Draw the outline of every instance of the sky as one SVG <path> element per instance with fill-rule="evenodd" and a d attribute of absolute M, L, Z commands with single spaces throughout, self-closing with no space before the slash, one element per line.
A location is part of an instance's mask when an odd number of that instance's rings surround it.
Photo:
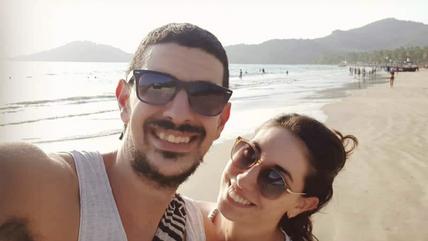
<path fill-rule="evenodd" d="M 117 47 L 132 54 L 146 34 L 155 28 L 170 22 L 190 22 L 208 30 L 218 37 L 225 46 L 242 43 L 249 44 L 258 44 L 270 39 L 286 39 L 290 38 L 309 39 L 323 37 L 338 29 L 345 30 L 361 27 L 372 22 L 391 17 L 403 20 L 409 20 L 428 24 L 428 0 L 325 0 L 321 1 L 315 0 L 265 0 L 261 1 L 243 0 L 214 0 L 210 1 L 196 0 L 156 0 L 152 1 L 142 0 L 0 0 L 0 57 L 10 57 L 42 51 L 63 45 L 75 40 L 85 40 Z"/>

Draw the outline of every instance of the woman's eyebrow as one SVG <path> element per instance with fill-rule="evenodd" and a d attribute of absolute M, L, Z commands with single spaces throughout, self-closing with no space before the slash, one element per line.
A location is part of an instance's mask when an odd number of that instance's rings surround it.
<path fill-rule="evenodd" d="M 287 176 L 288 176 L 291 181 L 294 182 L 291 174 L 288 170 L 278 165 L 275 165 L 275 168 L 279 170 L 279 171 L 283 173 Z"/>
<path fill-rule="evenodd" d="M 260 146 L 257 142 L 253 141 L 252 143 L 260 155 L 262 152 L 262 150 Z"/>
<path fill-rule="evenodd" d="M 279 165 L 275 165 L 275 168 L 279 170 L 279 171 L 283 173 L 289 178 L 290 178 L 291 181 L 294 182 L 293 177 L 292 177 L 290 172 L 286 169 Z"/>
<path fill-rule="evenodd" d="M 289 179 L 293 182 L 294 182 L 293 178 L 290 172 L 286 169 L 278 165 L 275 165 L 275 168 L 287 176 L 288 176 Z M 259 153 L 262 153 L 262 150 L 259 144 L 255 141 L 252 142 L 252 143 Z"/>

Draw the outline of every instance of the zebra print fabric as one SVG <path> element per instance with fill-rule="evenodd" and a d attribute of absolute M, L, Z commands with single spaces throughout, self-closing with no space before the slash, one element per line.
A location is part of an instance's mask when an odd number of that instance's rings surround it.
<path fill-rule="evenodd" d="M 158 226 L 158 228 L 152 241 L 185 241 L 186 216 L 185 205 L 185 201 L 181 198 L 179 194 L 176 194 L 172 201 L 171 201 Z"/>

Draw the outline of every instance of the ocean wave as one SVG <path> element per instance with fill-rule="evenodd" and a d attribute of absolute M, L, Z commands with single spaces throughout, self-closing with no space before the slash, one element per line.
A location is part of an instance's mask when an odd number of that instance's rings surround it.
<path fill-rule="evenodd" d="M 47 139 L 39 141 L 32 141 L 32 143 L 37 144 L 42 144 L 51 143 L 62 142 L 78 140 L 86 139 L 90 139 L 99 137 L 103 137 L 107 136 L 116 135 L 120 134 L 122 131 L 122 129 L 117 129 L 113 130 L 109 130 L 91 134 L 81 135 L 72 136 L 54 139 Z"/>
<path fill-rule="evenodd" d="M 65 98 L 55 99 L 44 100 L 28 101 L 21 102 L 11 103 L 11 105 L 27 105 L 25 106 L 31 105 L 35 105 L 52 103 L 63 102 L 81 101 L 85 100 L 88 102 L 92 101 L 93 100 L 108 99 L 115 98 L 115 96 L 111 94 L 108 95 L 104 95 L 88 96 L 78 96 Z"/>
<path fill-rule="evenodd" d="M 105 110 L 93 112 L 86 113 L 72 114 L 60 116 L 56 116 L 43 118 L 37 119 L 29 120 L 14 122 L 4 123 L 0 123 L 0 127 L 13 125 L 17 125 L 31 123 L 50 120 L 55 120 L 59 119 L 77 117 L 86 116 L 100 114 L 105 113 L 118 111 L 115 109 L 111 109 L 109 110 Z"/>
<path fill-rule="evenodd" d="M 13 113 L 18 112 L 21 107 L 17 106 L 9 106 L 7 107 L 0 107 L 0 114 Z"/>
<path fill-rule="evenodd" d="M 20 111 L 25 108 L 40 107 L 48 105 L 57 104 L 65 104 L 69 105 L 76 104 L 83 104 L 90 103 L 107 101 L 114 100 L 115 96 L 111 94 L 106 95 L 86 96 L 79 96 L 64 98 L 56 99 L 40 100 L 30 101 L 26 101 L 11 103 L 5 105 L 0 107 L 0 113 L 12 113 Z"/>

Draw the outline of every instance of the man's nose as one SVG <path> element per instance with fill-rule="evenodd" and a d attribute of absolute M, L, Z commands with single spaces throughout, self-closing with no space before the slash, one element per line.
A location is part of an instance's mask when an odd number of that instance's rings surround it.
<path fill-rule="evenodd" d="M 177 124 L 179 124 L 189 122 L 193 120 L 194 114 L 190 107 L 187 94 L 184 90 L 180 90 L 176 95 L 173 100 L 172 100 L 167 104 L 165 108 L 164 115 L 169 119 Z"/>

